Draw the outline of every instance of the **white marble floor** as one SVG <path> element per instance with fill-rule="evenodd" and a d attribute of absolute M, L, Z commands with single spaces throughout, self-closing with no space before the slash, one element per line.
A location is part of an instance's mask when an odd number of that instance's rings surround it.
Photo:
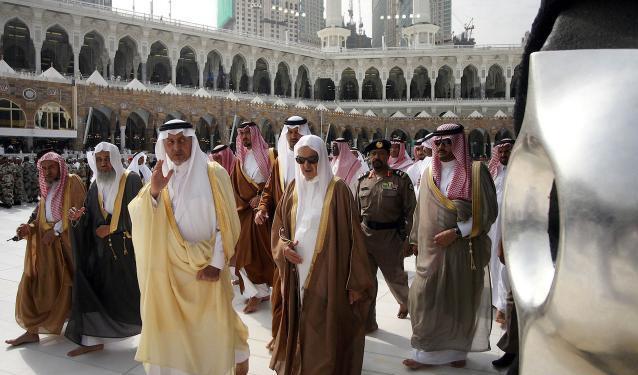
<path fill-rule="evenodd" d="M 71 359 L 65 354 L 75 346 L 63 337 L 53 336 L 42 336 L 40 344 L 30 344 L 17 348 L 0 349 L 0 374 L 50 374 L 54 375 L 89 374 L 144 374 L 143 367 L 133 360 L 137 339 L 133 338 L 107 347 L 103 352 L 92 353 Z M 457 369 L 445 366 L 416 372 L 406 370 L 400 362 L 409 354 L 411 329 L 409 320 L 400 320 L 395 317 L 398 307 L 379 273 L 380 288 L 377 303 L 378 322 L 380 329 L 372 335 L 367 337 L 366 342 L 363 374 L 454 374 L 461 375 L 497 373 L 492 367 L 490 362 L 502 354 L 495 344 L 502 333 L 501 329 L 495 326 L 491 336 L 492 352 L 470 354 L 466 369 Z M 8 209 L 0 208 L 0 338 L 4 339 L 17 337 L 24 331 L 15 323 L 14 313 L 15 295 L 22 272 L 25 242 L 4 242 L 13 236 L 19 223 L 26 221 L 34 205 L 24 206 Z M 265 302 L 259 312 L 247 315 L 240 312 L 241 317 L 249 328 L 251 356 L 250 361 L 250 374 L 274 374 L 268 367 L 270 356 L 265 347 L 270 338 L 270 317 L 269 306 Z M 414 257 L 406 260 L 406 266 L 411 278 L 414 274 Z M 233 303 L 239 312 L 243 306 L 243 300 L 237 297 Z"/>

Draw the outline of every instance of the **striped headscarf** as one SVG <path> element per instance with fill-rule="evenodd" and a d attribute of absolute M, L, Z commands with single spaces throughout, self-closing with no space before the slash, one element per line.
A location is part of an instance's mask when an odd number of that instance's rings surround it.
<path fill-rule="evenodd" d="M 53 194 L 51 211 L 53 218 L 56 222 L 61 220 L 63 216 L 63 208 L 64 188 L 68 175 L 68 168 L 64 159 L 58 154 L 54 152 L 48 152 L 39 159 L 37 163 L 37 167 L 39 174 L 39 183 L 41 198 L 46 201 L 47 196 L 51 193 Z M 59 167 L 59 183 L 53 192 L 49 191 L 49 186 L 46 182 L 41 163 L 44 161 L 54 161 L 58 163 Z"/>
<path fill-rule="evenodd" d="M 498 153 L 499 150 L 507 145 L 513 145 L 515 141 L 509 138 L 505 138 L 496 142 L 492 150 L 491 158 L 488 165 L 488 169 L 493 179 L 497 177 L 498 173 L 498 168 L 500 164 Z"/>
<path fill-rule="evenodd" d="M 447 191 L 447 197 L 451 200 L 460 200 L 471 201 L 471 159 L 469 155 L 469 149 L 465 137 L 463 126 L 458 124 L 445 124 L 438 127 L 432 138 L 432 144 L 438 140 L 448 138 L 452 140 L 452 152 L 457 163 L 453 172 L 453 176 Z M 441 181 L 442 164 L 438 152 L 438 147 L 434 145 L 432 165 L 432 174 L 436 185 L 440 187 Z"/>
<path fill-rule="evenodd" d="M 260 131 L 256 124 L 251 122 L 252 123 L 244 123 L 239 129 L 248 127 L 250 131 L 252 144 L 251 148 L 254 154 L 257 164 L 262 175 L 266 180 L 270 177 L 271 165 L 268 153 L 269 148 Z M 250 150 L 244 146 L 241 140 L 240 132 L 238 130 L 236 140 L 237 154 L 237 158 L 244 164 L 246 156 Z"/>

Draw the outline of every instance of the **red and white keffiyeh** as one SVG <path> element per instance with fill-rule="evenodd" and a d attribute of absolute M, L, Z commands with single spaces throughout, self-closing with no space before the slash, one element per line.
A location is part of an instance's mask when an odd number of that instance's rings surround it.
<path fill-rule="evenodd" d="M 356 174 L 361 167 L 361 163 L 357 157 L 353 155 L 347 142 L 337 142 L 337 146 L 339 150 L 339 154 L 336 159 L 334 166 L 334 170 L 336 171 L 335 175 L 345 181 L 349 185 L 353 178 L 357 177 Z"/>
<path fill-rule="evenodd" d="M 399 148 L 400 147 L 398 156 L 396 158 L 391 156 L 389 157 L 388 162 L 389 168 L 394 169 L 401 170 L 405 172 L 409 166 L 410 166 L 414 163 L 408 154 L 404 142 L 391 141 L 392 144 L 399 144 Z"/>
<path fill-rule="evenodd" d="M 46 200 L 47 196 L 51 193 L 53 194 L 51 210 L 53 218 L 56 222 L 61 220 L 63 216 L 63 208 L 64 188 L 68 175 L 68 168 L 64 159 L 58 154 L 54 152 L 48 152 L 41 157 L 37 162 L 37 166 L 39 174 L 39 184 L 41 199 Z M 54 161 L 58 163 L 59 167 L 59 183 L 53 192 L 49 191 L 49 186 L 46 181 L 44 173 L 41 164 L 44 161 Z"/>
<path fill-rule="evenodd" d="M 452 178 L 447 190 L 447 197 L 451 200 L 460 200 L 471 201 L 471 159 L 469 155 L 469 149 L 466 141 L 464 132 L 455 134 L 442 136 L 435 136 L 432 138 L 434 147 L 432 166 L 432 172 L 433 178 L 437 186 L 440 187 L 441 179 L 442 164 L 438 152 L 438 147 L 434 145 L 434 141 L 447 138 L 451 139 L 452 143 L 452 151 L 457 163 L 454 169 Z M 460 127 L 456 124 L 445 124 L 438 127 L 437 131 L 451 130 Z"/>
<path fill-rule="evenodd" d="M 501 163 L 499 158 L 498 151 L 502 148 L 506 146 L 512 147 L 513 141 L 507 140 L 501 140 L 505 143 L 498 143 L 493 147 L 492 152 L 491 158 L 488 164 L 488 169 L 493 179 L 497 178 L 498 172 L 498 168 Z"/>
<path fill-rule="evenodd" d="M 219 162 L 219 164 L 223 166 L 227 171 L 230 176 L 234 169 L 235 164 L 237 159 L 236 158 L 232 151 L 229 147 L 226 147 L 221 150 L 216 152 L 215 151 L 209 156 L 209 160 L 214 161 L 216 157 Z"/>
<path fill-rule="evenodd" d="M 251 142 L 252 144 L 251 149 L 253 153 L 261 174 L 266 180 L 270 177 L 271 165 L 268 153 L 269 148 L 260 131 L 257 126 L 248 126 L 251 136 Z M 244 165 L 246 156 L 250 150 L 243 145 L 239 132 L 236 138 L 237 157 Z"/>

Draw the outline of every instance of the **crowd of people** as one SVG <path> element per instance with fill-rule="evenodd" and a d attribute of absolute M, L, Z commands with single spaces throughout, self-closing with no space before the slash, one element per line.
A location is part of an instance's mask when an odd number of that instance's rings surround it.
<path fill-rule="evenodd" d="M 220 144 L 208 155 L 200 149 L 192 124 L 176 119 L 161 125 L 152 162 L 143 152 L 125 158 L 116 146 L 104 141 L 78 159 L 66 159 L 52 151 L 37 156 L 37 160 L 3 161 L 3 174 L 35 185 L 36 194 L 19 199 L 21 203 L 38 201 L 30 220 L 18 227 L 16 240 L 26 239 L 25 267 L 16 301 L 16 320 L 26 333 L 6 343 L 13 346 L 39 341 L 39 334 L 63 334 L 78 346 L 69 357 L 106 349 L 112 342 L 140 334 L 136 357 L 150 374 L 247 374 L 249 365 L 248 331 L 232 304 L 236 288 L 245 300 L 244 315 L 257 311 L 265 301 L 271 301 L 272 340 L 266 345 L 273 355 L 269 366 L 279 374 L 361 374 L 366 335 L 380 329 L 376 318 L 377 274 L 380 270 L 398 306 L 397 319 L 411 319 L 413 352 L 402 364 L 409 369 L 443 365 L 465 367 L 468 352 L 488 350 L 494 311 L 499 322 L 510 328 L 511 296 L 504 266 L 497 217 L 512 139 L 498 140 L 489 164 L 471 160 L 463 126 L 447 123 L 417 142 L 411 158 L 402 138 L 373 140 L 364 150 L 365 157 L 344 139 L 337 139 L 328 147 L 322 138 L 311 134 L 306 119 L 295 115 L 286 120 L 276 147 L 270 149 L 255 122 L 244 122 L 238 127 L 235 148 Z M 416 276 L 410 286 L 404 267 L 405 257 L 416 256 Z M 494 366 L 506 367 L 516 360 L 516 350 L 503 345 L 506 354 Z M 31 191 L 26 186 L 12 189 Z"/>

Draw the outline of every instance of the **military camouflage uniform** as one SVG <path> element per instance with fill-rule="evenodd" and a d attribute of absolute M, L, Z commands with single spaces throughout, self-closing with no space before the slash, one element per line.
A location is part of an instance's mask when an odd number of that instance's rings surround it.
<path fill-rule="evenodd" d="M 24 185 L 27 197 L 27 202 L 36 202 L 39 194 L 39 184 L 36 164 L 28 160 L 22 163 Z"/>
<path fill-rule="evenodd" d="M 14 191 L 13 192 L 14 204 L 19 205 L 27 202 L 27 196 L 24 183 L 23 176 L 23 170 L 21 166 L 16 159 L 11 164 L 13 168 L 14 183 L 13 187 Z"/>
<path fill-rule="evenodd" d="M 0 200 L 5 207 L 10 207 L 14 205 L 14 200 L 13 195 L 14 187 L 13 189 L 14 182 L 13 167 L 4 156 L 0 160 Z"/>

